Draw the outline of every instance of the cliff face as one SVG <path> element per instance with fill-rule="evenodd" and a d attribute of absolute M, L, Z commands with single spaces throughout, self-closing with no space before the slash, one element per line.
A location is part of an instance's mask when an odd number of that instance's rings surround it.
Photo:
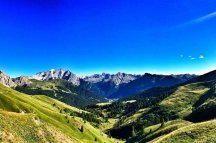
<path fill-rule="evenodd" d="M 62 79 L 72 83 L 74 85 L 75 85 L 79 86 L 80 84 L 80 78 L 68 70 L 58 69 L 57 70 L 51 69 L 51 70 L 44 72 L 40 72 L 28 78 L 33 79 L 44 81 L 42 80 L 47 80 Z"/>
<path fill-rule="evenodd" d="M 3 84 L 4 86 L 11 87 L 15 87 L 16 85 L 10 77 L 6 75 L 3 71 L 0 70 L 0 84 Z"/>
<path fill-rule="evenodd" d="M 32 83 L 27 76 L 19 76 L 21 77 L 14 78 L 13 81 L 16 85 L 22 86 L 31 84 Z"/>

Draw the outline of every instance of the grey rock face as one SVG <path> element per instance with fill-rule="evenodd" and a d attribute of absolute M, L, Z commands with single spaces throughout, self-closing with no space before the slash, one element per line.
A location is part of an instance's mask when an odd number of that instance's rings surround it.
<path fill-rule="evenodd" d="M 107 82 L 112 82 L 115 86 L 119 86 L 121 84 L 125 83 L 129 83 L 129 82 L 134 80 L 138 78 L 137 77 L 139 76 L 130 74 L 122 73 L 118 72 L 120 73 L 114 74 L 108 74 L 104 73 L 100 74 L 96 74 L 91 76 L 86 76 L 84 79 L 84 80 L 92 83 Z"/>
<path fill-rule="evenodd" d="M 131 95 L 150 88 L 155 87 L 163 87 L 172 86 L 177 84 L 182 83 L 196 77 L 196 75 L 183 74 L 181 75 L 161 75 L 151 74 L 147 73 L 143 75 L 136 75 L 123 73 L 119 72 L 116 74 L 103 73 L 101 74 L 96 74 L 89 76 L 82 77 L 82 78 L 74 74 L 68 70 L 59 69 L 57 70 L 52 70 L 54 69 L 45 72 L 41 72 L 30 77 L 30 79 L 43 80 L 47 80 L 62 79 L 67 81 L 73 84 L 73 85 L 80 86 L 90 91 L 94 92 L 94 93 L 103 97 L 114 98 L 119 98 Z"/>
<path fill-rule="evenodd" d="M 7 76 L 4 72 L 0 70 L 0 84 L 3 84 L 4 86 L 11 87 L 15 87 L 16 85 L 9 76 Z"/>
<path fill-rule="evenodd" d="M 96 92 L 98 94 L 99 94 L 104 97 L 107 97 L 117 91 L 119 88 L 120 87 L 140 77 L 139 75 L 135 75 L 123 73 L 118 72 L 120 73 L 114 74 L 108 74 L 104 73 L 100 74 L 96 74 L 91 76 L 86 76 L 84 79 L 84 81 L 89 82 L 89 87 L 88 85 L 89 90 Z"/>
<path fill-rule="evenodd" d="M 27 76 L 22 76 L 18 77 L 13 79 L 13 80 L 15 84 L 21 86 L 28 85 L 32 83 Z"/>
<path fill-rule="evenodd" d="M 118 90 L 118 91 L 112 94 L 109 98 L 122 98 L 138 93 L 142 91 L 147 90 L 154 87 L 166 87 L 173 86 L 178 84 L 183 83 L 197 76 L 195 75 L 186 74 L 176 75 L 159 75 L 155 74 L 145 73 L 145 74 L 138 78 L 130 82 L 124 86 L 121 86 Z"/>
<path fill-rule="evenodd" d="M 41 80 L 43 80 L 41 81 L 46 80 L 63 79 L 68 81 L 75 85 L 78 85 L 76 86 L 80 85 L 80 78 L 68 70 L 59 69 L 57 70 L 51 69 L 51 70 L 44 72 L 40 72 L 28 78 L 32 79 Z"/>

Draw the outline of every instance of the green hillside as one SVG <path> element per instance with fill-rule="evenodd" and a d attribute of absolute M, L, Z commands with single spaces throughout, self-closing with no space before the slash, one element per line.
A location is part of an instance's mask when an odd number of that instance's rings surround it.
<path fill-rule="evenodd" d="M 151 143 L 172 143 L 176 142 L 189 143 L 193 142 L 194 143 L 212 143 L 216 142 L 216 120 L 211 120 L 213 121 L 210 121 L 194 124 L 189 125 L 178 129 L 168 134 L 155 139 L 150 142 Z"/>
<path fill-rule="evenodd" d="M 205 83 L 193 83 L 195 84 L 184 85 L 186 86 L 181 86 L 172 94 L 159 103 L 159 107 L 160 107 L 166 110 L 170 110 L 168 111 L 176 114 L 175 115 L 182 118 L 188 115 L 192 112 L 192 107 L 201 97 L 202 96 L 206 94 L 209 89 Z"/>
<path fill-rule="evenodd" d="M 153 140 L 164 136 L 176 131 L 181 128 L 193 125 L 197 122 L 202 122 L 216 117 L 215 110 L 216 104 L 215 99 L 215 84 L 214 80 L 209 82 L 203 82 L 193 83 L 167 88 L 155 88 L 135 95 L 131 97 L 124 100 L 117 101 L 111 104 L 99 104 L 96 106 L 92 106 L 88 108 L 100 110 L 109 121 L 105 124 L 103 122 L 101 128 L 111 135 L 116 138 L 123 139 L 130 143 L 139 142 L 148 142 Z"/>
<path fill-rule="evenodd" d="M 84 142 L 89 143 L 97 141 L 98 142 L 105 142 L 110 143 L 115 141 L 107 137 L 107 135 L 103 133 L 99 130 L 95 128 L 88 122 L 79 117 L 73 116 L 69 113 L 77 113 L 86 112 L 77 108 L 69 106 L 63 103 L 53 99 L 46 96 L 30 96 L 16 91 L 6 87 L 0 84 L 0 119 L 1 117 L 0 124 L 0 139 L 7 142 L 11 141 L 12 142 L 46 142 Z"/>
<path fill-rule="evenodd" d="M 45 81 L 31 80 L 31 83 L 27 85 L 22 86 L 18 86 L 17 85 L 16 90 L 27 94 L 34 95 L 45 95 L 51 97 L 68 104 L 74 106 L 80 107 L 98 103 L 98 102 L 105 101 L 104 99 L 85 89 L 79 86 L 76 86 L 66 81 L 62 80 L 55 80 Z"/>
<path fill-rule="evenodd" d="M 77 141 L 64 134 L 61 131 L 50 124 L 48 124 L 40 120 L 37 115 L 29 113 L 30 114 L 23 114 L 11 112 L 6 112 L 1 110 L 0 113 L 0 133 L 1 131 L 0 138 L 0 142 L 15 142 L 13 143 L 20 142 L 62 142 L 62 140 L 65 140 L 65 142 L 74 142 Z"/>
<path fill-rule="evenodd" d="M 137 94 L 125 99 L 116 101 L 111 103 L 100 103 L 89 101 L 91 104 L 81 109 L 67 105 L 61 101 L 71 100 L 72 99 L 77 102 L 86 102 L 94 96 L 87 91 L 85 91 L 79 87 L 75 87 L 61 80 L 54 80 L 42 82 L 35 81 L 30 85 L 23 87 L 17 87 L 22 91 L 33 95 L 24 94 L 4 86 L 0 84 L 0 133 L 0 140 L 4 142 L 63 142 L 80 142 L 89 143 L 93 142 L 110 143 L 114 142 L 141 143 L 148 142 L 152 143 L 187 142 L 215 142 L 216 126 L 216 121 L 212 119 L 216 117 L 215 111 L 216 107 L 216 83 L 214 80 L 210 81 L 182 84 L 177 86 L 162 88 L 153 88 Z M 37 93 L 46 95 L 35 95 Z M 56 99 L 50 98 L 55 97 Z"/>
<path fill-rule="evenodd" d="M 182 127 L 184 127 L 192 124 L 193 123 L 183 120 L 182 120 L 178 119 L 180 120 L 175 120 L 169 121 L 163 124 L 165 125 L 161 126 L 161 124 L 158 124 L 154 125 L 144 128 L 139 132 L 137 134 L 134 138 L 130 138 L 127 142 L 131 143 L 134 142 L 148 142 L 154 139 L 168 134 Z"/>

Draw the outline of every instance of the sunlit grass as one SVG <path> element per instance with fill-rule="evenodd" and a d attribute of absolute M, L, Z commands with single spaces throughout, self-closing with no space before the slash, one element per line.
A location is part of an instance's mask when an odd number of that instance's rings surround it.
<path fill-rule="evenodd" d="M 0 108 L 6 111 L 11 112 L 15 112 L 19 114 L 24 114 L 27 116 L 33 114 L 39 118 L 46 125 L 50 124 L 58 130 L 59 130 L 67 136 L 71 138 L 73 140 L 77 142 L 85 142 L 87 143 L 94 142 L 94 141 L 96 137 L 98 142 L 113 142 L 115 141 L 111 139 L 106 136 L 107 135 L 102 134 L 100 130 L 93 128 L 88 122 L 84 123 L 81 119 L 74 118 L 70 116 L 69 116 L 65 113 L 60 113 L 61 110 L 66 108 L 72 111 L 77 112 L 82 112 L 82 110 L 75 108 L 53 99 L 45 96 L 30 96 L 13 90 L 9 88 L 7 88 L 2 85 L 0 85 Z M 85 130 L 82 133 L 80 130 L 80 126 L 83 125 Z M 21 121 L 17 120 L 18 127 Z M 28 129 L 24 131 L 28 132 Z M 34 141 L 37 142 L 36 138 Z"/>

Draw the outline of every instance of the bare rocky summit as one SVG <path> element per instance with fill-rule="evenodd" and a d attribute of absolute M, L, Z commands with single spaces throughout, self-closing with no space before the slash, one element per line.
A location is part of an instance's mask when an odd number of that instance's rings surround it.
<path fill-rule="evenodd" d="M 128 74 L 119 72 L 116 74 L 111 74 L 105 73 L 99 74 L 95 74 L 91 76 L 87 76 L 83 79 L 86 81 L 93 83 L 106 82 L 110 82 L 114 84 L 115 86 L 119 86 L 119 85 L 128 83 L 138 78 L 139 76 L 140 75 L 136 75 Z"/>
<path fill-rule="evenodd" d="M 33 79 L 44 81 L 42 80 L 47 80 L 62 79 L 72 83 L 73 84 L 78 86 L 79 84 L 80 86 L 80 77 L 79 77 L 68 70 L 60 69 L 56 69 L 58 70 L 51 69 L 51 70 L 43 72 L 40 72 L 28 78 Z"/>
<path fill-rule="evenodd" d="M 3 84 L 4 86 L 11 87 L 15 87 L 16 85 L 9 76 L 7 76 L 1 69 L 0 71 L 0 84 Z"/>

